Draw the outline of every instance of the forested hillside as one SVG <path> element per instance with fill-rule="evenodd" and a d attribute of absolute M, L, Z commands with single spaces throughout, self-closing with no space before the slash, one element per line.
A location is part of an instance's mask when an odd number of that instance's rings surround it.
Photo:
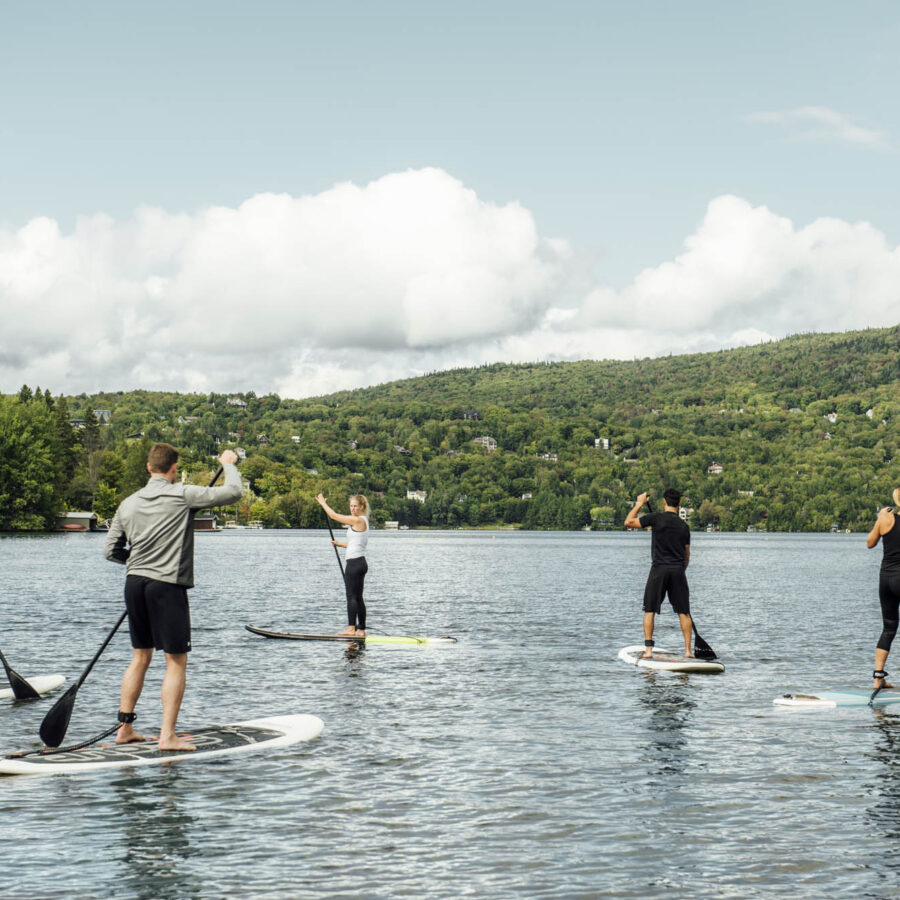
<path fill-rule="evenodd" d="M 693 528 L 793 530 L 866 529 L 900 480 L 896 459 L 900 428 L 900 327 L 830 335 L 803 335 L 749 348 L 655 359 L 491 366 L 453 371 L 300 401 L 246 394 L 186 394 L 140 391 L 58 397 L 26 387 L 16 396 L 0 398 L 0 529 L 31 529 L 50 525 L 55 508 L 95 508 L 102 518 L 144 479 L 142 464 L 151 441 L 167 440 L 184 452 L 182 468 L 199 482 L 213 470 L 212 457 L 226 447 L 240 447 L 248 457 L 241 467 L 250 488 L 236 514 L 275 527 L 322 527 L 321 511 L 313 499 L 319 489 L 340 506 L 351 492 L 366 493 L 376 521 L 439 527 L 495 525 L 561 529 L 620 527 L 635 495 L 646 488 L 658 496 L 668 484 L 681 488 Z"/>

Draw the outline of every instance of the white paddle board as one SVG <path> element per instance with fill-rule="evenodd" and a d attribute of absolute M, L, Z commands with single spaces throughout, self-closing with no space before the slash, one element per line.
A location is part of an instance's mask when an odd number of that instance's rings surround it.
<path fill-rule="evenodd" d="M 877 707 L 900 703 L 900 692 L 888 689 L 880 691 L 875 698 L 871 699 L 873 688 L 865 688 L 790 694 L 786 694 L 773 700 L 773 705 L 797 709 L 828 709 L 842 707 L 855 707 L 871 705 Z"/>
<path fill-rule="evenodd" d="M 355 636 L 332 634 L 286 632 L 278 631 L 245 624 L 246 631 L 269 638 L 312 641 L 332 641 L 350 643 L 381 644 L 407 644 L 411 645 L 428 644 L 449 644 L 458 642 L 455 638 L 447 636 L 442 637 L 396 636 L 369 634 L 363 638 Z"/>
<path fill-rule="evenodd" d="M 35 676 L 25 679 L 34 689 L 39 695 L 43 695 L 57 688 L 65 682 L 65 677 L 61 675 L 56 674 L 52 675 Z M 0 699 L 9 699 L 14 697 L 14 693 L 7 680 L 0 682 Z"/>
<path fill-rule="evenodd" d="M 708 660 L 687 657 L 658 647 L 653 647 L 651 658 L 641 658 L 645 650 L 644 645 L 634 645 L 626 647 L 619 651 L 618 658 L 626 662 L 639 667 L 654 670 L 680 672 L 689 672 L 713 674 L 723 672 L 725 668 L 723 664 L 716 660 Z"/>
<path fill-rule="evenodd" d="M 33 755 L 12 755 L 0 758 L 0 775 L 78 774 L 108 768 L 201 760 L 219 756 L 283 747 L 313 739 L 320 734 L 324 726 L 323 720 L 313 715 L 284 715 L 250 720 L 226 725 L 205 727 L 179 735 L 193 742 L 197 749 L 193 751 L 160 751 L 156 740 L 127 744 L 103 744 L 70 751 L 49 751 Z"/>

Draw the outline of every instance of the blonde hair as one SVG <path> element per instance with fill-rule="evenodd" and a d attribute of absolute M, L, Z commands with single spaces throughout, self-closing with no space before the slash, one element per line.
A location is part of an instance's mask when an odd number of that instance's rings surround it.
<path fill-rule="evenodd" d="M 351 502 L 355 501 L 361 508 L 363 516 L 367 514 L 369 508 L 367 499 L 363 494 L 350 495 L 349 501 Z"/>
<path fill-rule="evenodd" d="M 893 492 L 893 500 L 895 506 L 900 507 L 900 488 L 895 488 Z"/>

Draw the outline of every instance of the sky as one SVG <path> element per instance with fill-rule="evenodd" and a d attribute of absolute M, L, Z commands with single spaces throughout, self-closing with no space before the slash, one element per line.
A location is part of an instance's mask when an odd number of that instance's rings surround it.
<path fill-rule="evenodd" d="M 729 348 L 796 334 L 895 325 L 900 321 L 900 53 L 900 5 L 892 0 L 785 2 L 534 0 L 396 0 L 123 2 L 0 2 L 0 392 L 13 393 L 24 383 L 67 394 L 138 389 L 270 393 L 299 398 L 481 363 L 645 357 Z"/>

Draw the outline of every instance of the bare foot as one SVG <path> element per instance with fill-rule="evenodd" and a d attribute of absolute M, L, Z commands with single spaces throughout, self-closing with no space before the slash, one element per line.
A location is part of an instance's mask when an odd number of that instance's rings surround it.
<path fill-rule="evenodd" d="M 641 654 L 640 658 L 643 659 L 651 659 L 652 657 L 652 649 L 647 649 Z"/>
<path fill-rule="evenodd" d="M 356 628 L 353 626 L 348 626 L 348 627 L 338 632 L 336 636 L 354 636 L 356 633 Z"/>
<path fill-rule="evenodd" d="M 355 631 L 355 636 L 358 637 L 365 638 L 366 634 L 365 630 L 357 629 Z"/>
<path fill-rule="evenodd" d="M 190 743 L 177 735 L 164 740 L 160 735 L 158 746 L 160 750 L 164 750 L 193 751 L 197 749 L 196 746 Z"/>
<path fill-rule="evenodd" d="M 694 656 L 691 652 L 687 651 L 686 651 L 684 655 L 684 658 L 691 659 L 695 658 L 694 657 Z"/>
<path fill-rule="evenodd" d="M 893 689 L 895 686 L 887 682 L 883 679 L 875 678 L 873 685 L 873 689 Z"/>
<path fill-rule="evenodd" d="M 133 726 L 129 723 L 121 725 L 117 731 L 116 740 L 116 744 L 125 744 L 141 742 L 146 740 L 146 737 L 134 731 Z"/>

